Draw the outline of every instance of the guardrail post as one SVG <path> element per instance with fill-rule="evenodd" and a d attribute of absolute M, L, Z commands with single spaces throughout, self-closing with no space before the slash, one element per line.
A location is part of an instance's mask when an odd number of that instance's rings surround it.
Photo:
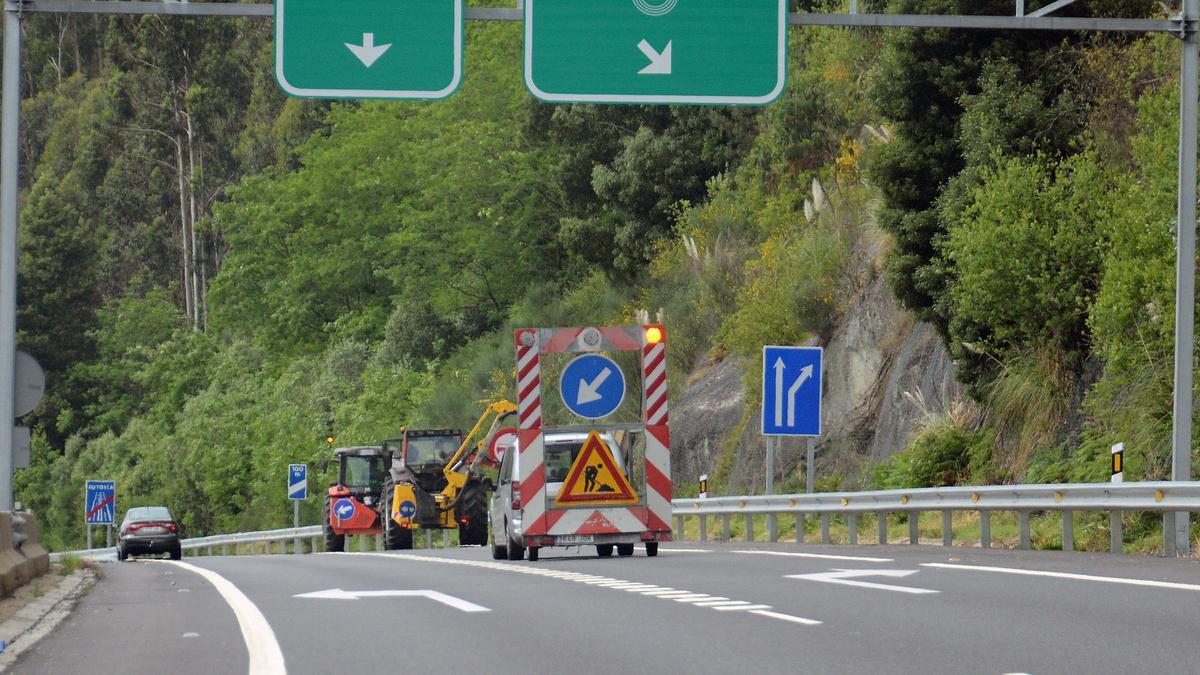
<path fill-rule="evenodd" d="M 942 532 L 943 546 L 949 547 L 953 545 L 953 527 L 952 518 L 953 512 L 950 510 L 942 510 Z"/>
<path fill-rule="evenodd" d="M 1176 557 L 1178 552 L 1176 543 L 1175 528 L 1176 517 L 1174 512 L 1163 512 L 1163 530 L 1164 552 L 1164 557 Z"/>
<path fill-rule="evenodd" d="M 1112 553 L 1123 553 L 1123 522 L 1122 518 L 1123 512 L 1119 511 L 1112 511 L 1110 514 L 1110 549 Z"/>
<path fill-rule="evenodd" d="M 990 518 L 990 511 L 979 511 L 980 521 L 980 548 L 991 548 Z"/>
<path fill-rule="evenodd" d="M 795 527 L 795 542 L 798 544 L 805 544 L 805 514 L 801 512 L 794 513 Z"/>
<path fill-rule="evenodd" d="M 1073 512 L 1069 510 L 1062 510 L 1062 551 L 1074 551 L 1073 521 Z"/>
<path fill-rule="evenodd" d="M 699 517 L 699 540 L 702 542 L 707 542 L 707 519 L 706 515 L 702 514 Z"/>
<path fill-rule="evenodd" d="M 359 545 L 359 552 L 367 552 L 369 549 L 368 541 L 369 537 L 365 535 L 358 535 Z"/>
<path fill-rule="evenodd" d="M 878 543 L 881 545 L 888 545 L 888 512 L 879 512 L 877 515 L 877 521 Z"/>
<path fill-rule="evenodd" d="M 450 548 L 449 534 L 448 530 L 442 529 L 442 548 Z M 382 545 L 382 540 L 379 541 L 380 545 Z M 378 549 L 382 551 L 382 548 Z"/>
<path fill-rule="evenodd" d="M 677 541 L 684 541 L 684 517 L 681 515 L 676 515 L 675 519 L 674 540 Z"/>
<path fill-rule="evenodd" d="M 753 514 L 746 513 L 745 518 L 746 529 L 745 536 L 747 542 L 753 542 L 755 539 L 754 533 Z"/>
<path fill-rule="evenodd" d="M 310 551 L 314 553 L 318 552 L 318 542 L 321 541 L 322 537 L 313 537 L 310 543 Z"/>
<path fill-rule="evenodd" d="M 230 548 L 229 544 L 226 544 L 222 545 L 222 555 L 230 555 Z"/>
<path fill-rule="evenodd" d="M 303 553 L 303 546 L 301 537 L 299 535 L 295 535 L 293 542 L 293 553 L 298 555 Z"/>
<path fill-rule="evenodd" d="M 424 531 L 425 537 L 425 548 L 429 549 L 433 549 L 432 536 L 432 531 L 427 529 Z"/>
<path fill-rule="evenodd" d="M 766 514 L 768 534 L 768 540 L 771 542 L 778 542 L 778 526 L 775 512 Z"/>
<path fill-rule="evenodd" d="M 920 512 L 914 511 L 908 513 L 909 545 L 919 545 L 919 520 Z"/>
<path fill-rule="evenodd" d="M 214 547 L 210 544 L 207 548 L 207 555 L 209 556 L 213 556 L 214 554 Z"/>
<path fill-rule="evenodd" d="M 1019 529 L 1019 548 L 1022 550 L 1029 550 L 1031 547 L 1030 532 L 1030 522 L 1029 524 L 1030 515 L 1028 511 L 1018 511 Z"/>
<path fill-rule="evenodd" d="M 722 527 L 723 529 L 722 542 L 729 542 L 731 538 L 731 519 L 729 514 L 722 514 Z"/>
<path fill-rule="evenodd" d="M 821 513 L 820 518 L 821 540 L 823 544 L 827 545 L 831 543 L 830 534 L 830 517 L 828 513 Z"/>
<path fill-rule="evenodd" d="M 849 545 L 858 545 L 858 514 L 854 512 L 847 514 L 848 538 Z"/>

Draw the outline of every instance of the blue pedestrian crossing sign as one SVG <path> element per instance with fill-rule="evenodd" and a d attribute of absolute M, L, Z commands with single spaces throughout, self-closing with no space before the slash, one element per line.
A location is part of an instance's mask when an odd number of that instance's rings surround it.
<path fill-rule="evenodd" d="M 88 480 L 86 484 L 85 501 L 85 523 L 89 525 L 110 525 L 115 524 L 115 494 L 116 490 L 115 481 Z"/>
<path fill-rule="evenodd" d="M 307 466 L 303 464 L 290 464 L 288 474 L 288 498 L 292 500 L 303 500 L 307 498 Z"/>
<path fill-rule="evenodd" d="M 816 347 L 763 346 L 762 415 L 762 434 L 770 436 L 821 436 L 822 348 Z"/>
<path fill-rule="evenodd" d="M 624 375 L 620 367 L 611 358 L 598 354 L 583 354 L 573 359 L 564 369 L 560 378 L 560 394 L 565 405 L 571 412 L 580 417 L 593 420 L 607 417 L 619 408 L 625 396 L 626 386 Z"/>

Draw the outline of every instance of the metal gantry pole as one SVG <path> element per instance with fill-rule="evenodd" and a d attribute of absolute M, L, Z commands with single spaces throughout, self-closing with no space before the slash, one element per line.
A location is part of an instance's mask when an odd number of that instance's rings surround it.
<path fill-rule="evenodd" d="M 1197 188 L 1197 76 L 1200 70 L 1200 45 L 1197 41 L 1196 22 L 1200 15 L 1200 0 L 1183 0 L 1183 32 L 1180 81 L 1180 126 L 1179 143 L 1175 334 L 1172 457 L 1172 481 L 1187 481 L 1191 479 L 1195 286 L 1196 210 Z M 1190 551 L 1189 514 L 1177 513 L 1174 520 L 1175 551 L 1180 555 Z"/>
<path fill-rule="evenodd" d="M 12 476 L 15 399 L 15 358 L 16 344 L 18 181 L 19 160 L 21 5 L 8 0 L 5 4 L 2 89 L 0 93 L 0 225 L 0 510 L 11 511 L 13 504 Z"/>

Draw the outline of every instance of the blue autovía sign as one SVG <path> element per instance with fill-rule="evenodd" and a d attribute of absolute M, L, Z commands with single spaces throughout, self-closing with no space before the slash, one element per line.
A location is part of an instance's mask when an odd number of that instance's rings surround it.
<path fill-rule="evenodd" d="M 597 354 L 584 354 L 573 359 L 564 369 L 560 379 L 560 392 L 563 402 L 572 413 L 586 419 L 598 419 L 608 416 L 617 410 L 622 402 L 626 391 L 625 379 L 621 368 L 610 358 Z"/>
<path fill-rule="evenodd" d="M 339 499 L 334 506 L 334 512 L 337 518 L 341 520 L 345 520 L 351 518 L 355 512 L 355 507 L 352 501 L 348 499 Z"/>

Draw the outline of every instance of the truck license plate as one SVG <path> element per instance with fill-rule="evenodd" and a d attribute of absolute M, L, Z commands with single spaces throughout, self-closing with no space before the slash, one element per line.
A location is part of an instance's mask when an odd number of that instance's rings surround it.
<path fill-rule="evenodd" d="M 562 545 L 587 544 L 593 543 L 594 539 L 593 535 L 564 535 L 556 537 L 557 544 Z"/>

